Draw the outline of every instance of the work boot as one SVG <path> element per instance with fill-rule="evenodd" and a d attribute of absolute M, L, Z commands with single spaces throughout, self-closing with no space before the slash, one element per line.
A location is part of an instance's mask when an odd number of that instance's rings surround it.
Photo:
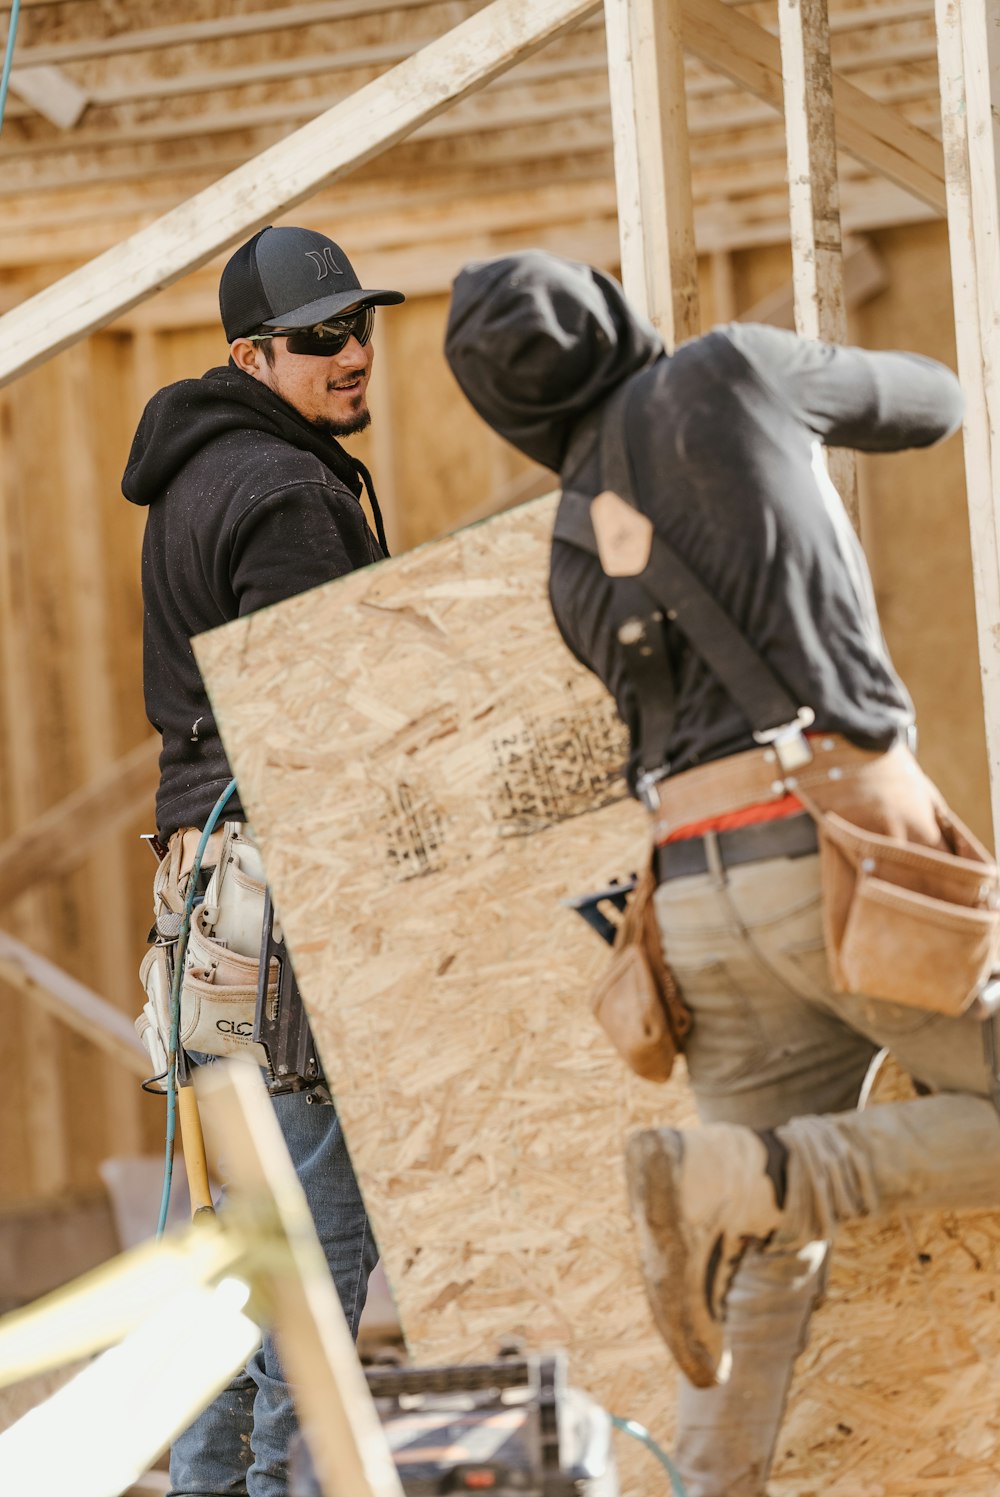
<path fill-rule="evenodd" d="M 665 1128 L 636 1131 L 626 1142 L 626 1167 L 631 1208 L 638 1231 L 645 1286 L 656 1324 L 680 1368 L 694 1385 L 705 1388 L 728 1380 L 730 1356 L 724 1348 L 723 1324 L 727 1292 L 738 1265 L 751 1242 L 765 1243 L 781 1223 L 785 1194 L 786 1147 L 774 1135 L 727 1124 L 714 1124 L 684 1132 Z"/>

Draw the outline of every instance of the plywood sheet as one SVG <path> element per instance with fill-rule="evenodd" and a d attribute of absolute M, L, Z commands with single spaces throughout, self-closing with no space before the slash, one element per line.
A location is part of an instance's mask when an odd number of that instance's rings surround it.
<path fill-rule="evenodd" d="M 692 1106 L 682 1077 L 659 1089 L 626 1074 L 589 1016 L 584 995 L 605 950 L 560 901 L 637 866 L 643 841 L 642 813 L 622 796 L 623 735 L 604 692 L 566 653 L 550 619 L 544 589 L 553 500 L 543 500 L 204 636 L 196 646 L 281 912 L 412 1352 L 422 1361 L 480 1358 L 505 1334 L 570 1349 L 573 1376 L 616 1412 L 637 1418 L 670 1443 L 675 1375 L 646 1315 L 625 1206 L 621 1138 L 634 1123 L 689 1120 Z M 851 1495 L 979 1490 L 998 1457 L 995 1374 L 1000 1319 L 992 1298 L 1000 1247 L 995 1218 L 960 1225 L 931 1222 L 919 1249 L 910 1228 L 892 1224 L 845 1238 L 827 1307 L 817 1318 L 784 1436 L 773 1491 L 783 1497 L 814 1490 Z M 642 1450 L 623 1452 L 627 1493 L 661 1492 L 663 1472 Z M 956 1400 L 954 1377 L 977 1389 Z"/>

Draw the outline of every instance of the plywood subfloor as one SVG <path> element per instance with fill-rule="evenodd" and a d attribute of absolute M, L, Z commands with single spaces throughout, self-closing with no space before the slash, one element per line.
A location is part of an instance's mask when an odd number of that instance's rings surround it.
<path fill-rule="evenodd" d="M 633 1124 L 690 1119 L 691 1103 L 682 1077 L 659 1089 L 625 1073 L 588 1015 L 584 993 L 604 958 L 602 945 L 560 901 L 636 866 L 644 837 L 641 812 L 621 797 L 622 734 L 602 689 L 569 658 L 550 620 L 544 586 L 553 501 L 546 499 L 202 637 L 196 648 L 269 872 L 412 1352 L 422 1362 L 483 1357 L 503 1335 L 569 1348 L 573 1379 L 670 1443 L 675 1375 L 646 1315 L 626 1209 L 620 1158 L 622 1136 Z M 844 1236 L 829 1296 L 799 1374 L 772 1490 L 779 1497 L 992 1493 L 1000 1475 L 997 1278 L 1000 1220 L 981 1218 L 892 1225 Z M 659 1493 L 662 1473 L 641 1449 L 622 1451 L 627 1493 Z"/>

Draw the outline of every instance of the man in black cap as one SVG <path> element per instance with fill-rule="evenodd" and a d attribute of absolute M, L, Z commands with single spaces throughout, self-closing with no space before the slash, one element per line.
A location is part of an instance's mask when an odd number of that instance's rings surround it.
<path fill-rule="evenodd" d="M 342 249 L 321 233 L 301 228 L 268 226 L 237 250 L 224 269 L 220 285 L 220 313 L 231 353 L 228 364 L 158 391 L 142 415 L 123 481 L 124 496 L 148 510 L 142 560 L 145 701 L 148 717 L 163 739 L 156 809 L 159 842 L 169 849 L 157 881 L 157 920 L 161 947 L 177 934 L 177 916 L 197 838 L 232 775 L 189 640 L 200 633 L 383 558 L 388 551 L 371 475 L 337 440 L 367 428 L 375 307 L 404 301 L 400 292 L 364 289 Z M 174 1497 L 245 1493 L 250 1497 L 283 1497 L 287 1489 L 287 1449 L 295 1425 L 292 1401 L 269 1336 L 246 1370 L 176 1443 L 170 1460 Z M 279 1121 L 306 1193 L 352 1332 L 356 1330 L 377 1253 L 334 1108 L 302 1090 L 273 1097 Z M 225 806 L 225 834 L 209 845 L 208 865 L 217 864 L 197 930 L 250 960 L 261 950 L 262 870 L 237 794 Z M 160 1070 L 169 1045 L 151 993 L 143 1035 Z M 371 503 L 377 535 L 371 532 L 360 503 L 363 484 Z"/>

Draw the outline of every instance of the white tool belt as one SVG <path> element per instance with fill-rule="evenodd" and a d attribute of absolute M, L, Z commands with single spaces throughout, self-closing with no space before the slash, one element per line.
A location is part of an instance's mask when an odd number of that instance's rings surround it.
<path fill-rule="evenodd" d="M 186 1050 L 221 1056 L 242 1056 L 267 1069 L 268 1061 L 264 1048 L 252 1040 L 256 1008 L 265 893 L 264 871 L 259 851 L 242 822 L 229 822 L 209 840 L 203 865 L 213 869 L 204 898 L 193 910 L 185 956 L 180 998 L 179 1044 Z M 153 881 L 157 939 L 144 958 L 139 975 L 147 1000 L 136 1023 L 137 1031 L 151 1058 L 156 1085 L 165 1091 L 171 1032 L 171 980 L 191 867 L 200 833 L 194 828 L 182 828 L 175 833 Z M 268 987 L 268 1002 L 277 1003 L 278 967 L 274 961 Z"/>

